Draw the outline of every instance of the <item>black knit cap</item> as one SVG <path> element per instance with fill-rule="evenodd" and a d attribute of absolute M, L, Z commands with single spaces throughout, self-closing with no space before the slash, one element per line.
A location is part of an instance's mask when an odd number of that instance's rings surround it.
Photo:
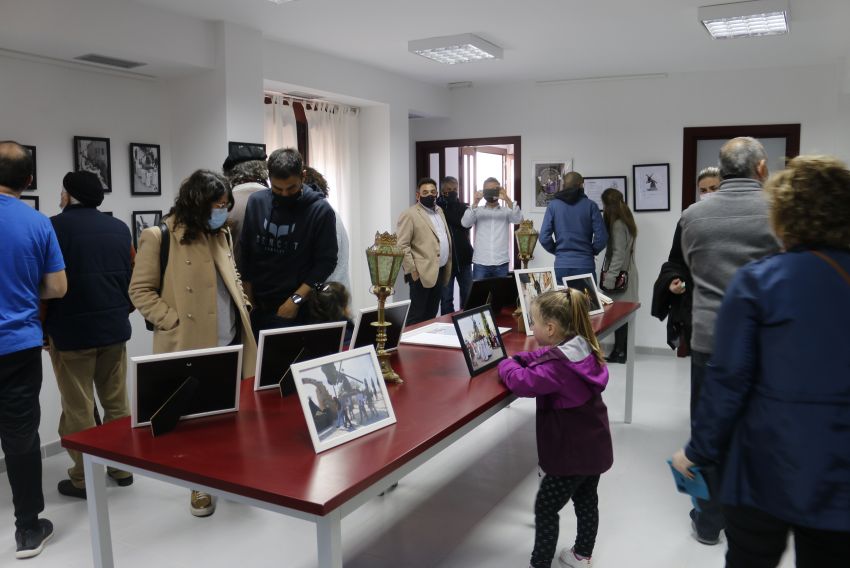
<path fill-rule="evenodd" d="M 66 192 L 82 204 L 89 207 L 97 207 L 103 202 L 104 196 L 104 190 L 97 175 L 91 172 L 85 171 L 67 173 L 63 179 L 63 186 Z"/>
<path fill-rule="evenodd" d="M 226 173 L 233 169 L 237 165 L 244 162 L 259 160 L 265 161 L 267 156 L 261 146 L 235 145 L 230 151 L 228 156 L 224 162 L 222 168 L 223 172 Z"/>

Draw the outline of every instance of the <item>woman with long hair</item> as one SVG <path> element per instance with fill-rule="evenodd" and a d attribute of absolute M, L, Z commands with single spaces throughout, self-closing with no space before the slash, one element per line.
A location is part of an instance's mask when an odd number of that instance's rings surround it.
<path fill-rule="evenodd" d="M 637 235 L 637 228 L 632 213 L 626 204 L 622 193 L 614 188 L 608 188 L 602 193 L 603 211 L 603 218 L 609 237 L 603 265 L 604 278 L 600 279 L 600 288 L 615 301 L 638 302 L 638 276 L 635 258 L 635 243 Z M 613 350 L 607 358 L 608 362 L 625 363 L 628 326 L 624 325 L 615 331 L 615 341 Z"/>
<path fill-rule="evenodd" d="M 256 345 L 251 329 L 248 311 L 250 307 L 234 263 L 231 235 L 225 223 L 234 203 L 229 182 L 222 175 L 206 170 L 198 170 L 182 183 L 174 205 L 164 219 L 165 233 L 159 226 L 146 229 L 142 232 L 129 291 L 132 302 L 144 318 L 154 326 L 153 353 L 162 353 L 239 344 L 243 345 L 242 378 L 253 376 L 256 362 Z M 215 511 L 215 503 L 209 494 L 192 490 L 190 509 L 194 516 L 209 516 Z M 168 238 L 167 266 L 160 268 L 162 238 Z"/>

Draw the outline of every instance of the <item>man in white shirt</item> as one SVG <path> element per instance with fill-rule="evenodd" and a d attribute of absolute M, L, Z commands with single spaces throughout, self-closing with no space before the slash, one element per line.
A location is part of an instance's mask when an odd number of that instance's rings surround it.
<path fill-rule="evenodd" d="M 511 236 L 508 225 L 521 222 L 523 217 L 520 208 L 510 198 L 498 180 L 492 177 L 485 180 L 482 190 L 476 191 L 471 208 L 464 213 L 461 223 L 466 228 L 475 226 L 475 239 L 473 259 L 473 281 L 491 277 L 507 276 L 509 268 L 509 245 Z M 484 207 L 477 207 L 482 197 L 486 203 Z M 500 199 L 505 202 L 504 207 L 498 203 Z"/>

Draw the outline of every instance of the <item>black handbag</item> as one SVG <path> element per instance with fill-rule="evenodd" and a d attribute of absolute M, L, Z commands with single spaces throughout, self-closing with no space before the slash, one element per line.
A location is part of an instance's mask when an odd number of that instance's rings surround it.
<path fill-rule="evenodd" d="M 615 284 L 613 288 L 606 288 L 604 284 L 606 277 L 608 273 L 608 269 L 603 265 L 600 275 L 599 289 L 605 292 L 611 292 L 618 293 L 627 291 L 629 280 L 629 275 L 627 270 L 620 271 L 615 280 Z M 630 252 L 629 259 L 631 262 L 634 252 L 634 241 Z"/>

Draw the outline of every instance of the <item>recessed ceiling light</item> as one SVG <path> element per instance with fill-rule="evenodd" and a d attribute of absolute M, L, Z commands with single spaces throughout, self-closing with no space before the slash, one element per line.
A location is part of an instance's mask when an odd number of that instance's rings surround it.
<path fill-rule="evenodd" d="M 281 4 L 296 1 L 294 0 L 267 0 L 270 2 L 279 5 Z"/>
<path fill-rule="evenodd" d="M 440 63 L 453 64 L 489 59 L 502 59 L 503 52 L 501 48 L 473 34 L 461 34 L 453 36 L 446 36 L 409 41 L 408 50 L 413 53 L 431 59 Z"/>
<path fill-rule="evenodd" d="M 789 16 L 789 0 L 754 0 L 750 1 L 699 7 L 699 19 L 713 39 L 732 39 L 737 38 L 787 34 L 789 30 L 788 24 Z"/>

